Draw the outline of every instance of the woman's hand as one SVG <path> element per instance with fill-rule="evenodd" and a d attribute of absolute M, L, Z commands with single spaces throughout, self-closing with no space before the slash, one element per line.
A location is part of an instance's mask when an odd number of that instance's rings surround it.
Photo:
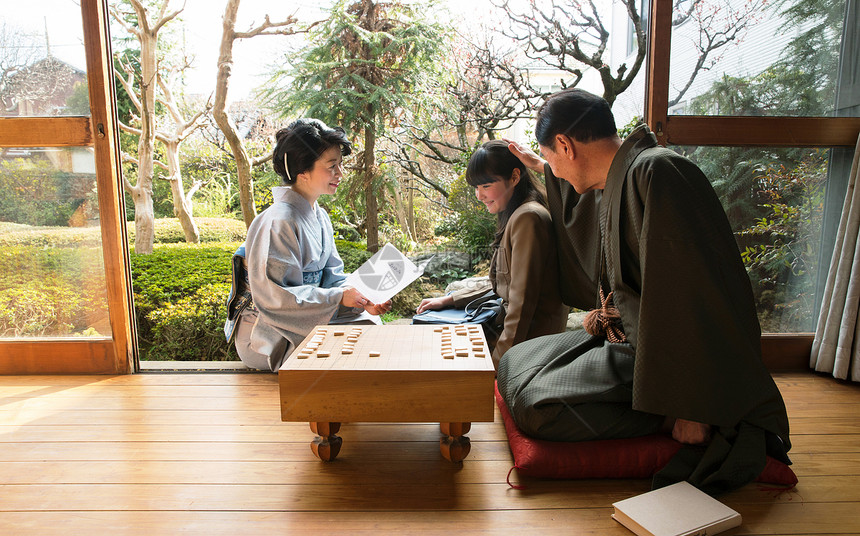
<path fill-rule="evenodd" d="M 357 308 L 364 308 L 369 305 L 374 305 L 356 289 L 352 287 L 345 287 L 340 304 L 346 307 Z"/>
<path fill-rule="evenodd" d="M 382 304 L 375 304 L 369 303 L 364 306 L 365 311 L 372 315 L 380 315 L 385 313 L 391 310 L 391 299 Z"/>
<path fill-rule="evenodd" d="M 530 149 L 512 140 L 502 138 L 508 143 L 509 150 L 528 168 L 537 173 L 543 173 L 545 164 L 546 162 Z"/>
<path fill-rule="evenodd" d="M 375 304 L 362 295 L 358 290 L 352 287 L 346 287 L 342 295 L 341 304 L 346 307 L 357 308 L 362 308 L 370 314 L 375 315 L 380 315 L 390 311 L 392 302 L 389 300 L 382 304 Z"/>
<path fill-rule="evenodd" d="M 421 313 L 428 310 L 437 310 L 452 307 L 454 303 L 453 297 L 449 295 L 440 297 L 423 299 L 416 310 L 416 313 Z"/>

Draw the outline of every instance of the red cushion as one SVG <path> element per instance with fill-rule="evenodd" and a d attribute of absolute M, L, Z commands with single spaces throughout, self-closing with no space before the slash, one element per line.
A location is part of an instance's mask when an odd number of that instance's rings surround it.
<path fill-rule="evenodd" d="M 495 395 L 496 401 L 503 419 L 514 461 L 514 466 L 520 474 L 534 477 L 572 479 L 599 478 L 649 478 L 662 468 L 681 447 L 680 443 L 665 435 L 657 434 L 625 439 L 587 441 L 583 442 L 555 442 L 528 437 L 518 429 L 496 386 Z M 798 480 L 789 466 L 768 456 L 766 467 L 756 481 L 794 486 Z"/>

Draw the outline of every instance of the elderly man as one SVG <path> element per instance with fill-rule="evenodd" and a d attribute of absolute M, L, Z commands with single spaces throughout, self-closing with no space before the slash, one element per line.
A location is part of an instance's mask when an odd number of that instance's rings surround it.
<path fill-rule="evenodd" d="M 538 111 L 536 134 L 543 159 L 513 141 L 509 147 L 531 169 L 545 172 L 550 209 L 559 243 L 560 276 L 564 303 L 583 309 L 594 309 L 585 322 L 587 331 L 543 337 L 515 346 L 503 357 L 498 370 L 498 386 L 520 428 L 532 436 L 553 440 L 573 441 L 642 436 L 671 426 L 674 438 L 688 445 L 655 477 L 654 487 L 685 479 L 713 495 L 750 483 L 764 468 L 767 454 L 788 463 L 788 421 L 782 397 L 760 358 L 760 333 L 751 286 L 725 213 L 707 178 L 692 161 L 657 145 L 655 136 L 643 124 L 623 140 L 619 138 L 611 110 L 604 99 L 576 88 L 551 95 Z"/>

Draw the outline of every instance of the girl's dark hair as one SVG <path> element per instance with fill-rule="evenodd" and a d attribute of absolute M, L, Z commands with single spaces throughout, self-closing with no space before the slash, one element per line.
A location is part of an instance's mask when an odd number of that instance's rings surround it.
<path fill-rule="evenodd" d="M 504 210 L 497 214 L 497 229 L 493 245 L 498 246 L 502 237 L 509 218 L 518 207 L 527 201 L 535 201 L 546 207 L 547 205 L 545 187 L 518 158 L 510 150 L 506 141 L 502 140 L 492 140 L 485 143 L 474 152 L 469 160 L 465 176 L 466 182 L 473 187 L 510 178 L 514 169 L 520 169 L 520 179 L 513 192 L 512 196 Z"/>
<path fill-rule="evenodd" d="M 601 97 L 580 89 L 568 88 L 551 95 L 538 109 L 535 135 L 539 144 L 547 147 L 554 148 L 556 134 L 563 134 L 580 142 L 588 142 L 614 136 L 617 134 L 614 117 L 607 101 Z"/>
<path fill-rule="evenodd" d="M 320 120 L 309 118 L 302 118 L 294 121 L 276 133 L 276 142 L 273 154 L 273 169 L 281 178 L 283 184 L 290 185 L 294 184 L 298 174 L 311 170 L 316 162 L 327 149 L 339 145 L 343 157 L 352 153 L 352 144 L 347 138 L 344 129 L 337 127 L 331 128 Z M 285 152 L 287 156 L 288 169 L 285 169 Z"/>

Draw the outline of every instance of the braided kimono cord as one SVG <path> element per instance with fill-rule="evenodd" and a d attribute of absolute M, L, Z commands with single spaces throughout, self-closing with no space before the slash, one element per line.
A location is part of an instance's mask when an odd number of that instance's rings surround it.
<path fill-rule="evenodd" d="M 586 332 L 594 336 L 604 336 L 609 342 L 616 343 L 620 343 L 627 342 L 626 336 L 621 328 L 621 319 L 619 311 L 614 305 L 612 301 L 612 291 L 606 297 L 602 288 L 599 291 L 601 303 L 601 307 L 588 312 L 583 320 L 583 326 Z"/>

